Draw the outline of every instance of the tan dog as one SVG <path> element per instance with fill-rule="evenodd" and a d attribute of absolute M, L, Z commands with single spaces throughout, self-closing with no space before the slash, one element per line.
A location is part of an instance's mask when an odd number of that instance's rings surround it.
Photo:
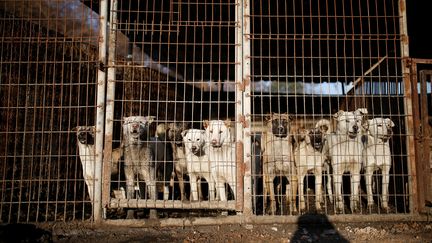
<path fill-rule="evenodd" d="M 374 204 L 372 192 L 372 176 L 375 171 L 381 170 L 382 178 L 382 185 L 381 206 L 383 210 L 388 211 L 388 197 L 389 175 L 391 164 L 391 154 L 389 140 L 393 134 L 392 128 L 395 126 L 392 120 L 388 118 L 375 118 L 368 120 L 367 138 L 365 147 L 363 151 L 363 163 L 365 171 L 365 176 L 367 193 L 368 203 L 368 208 L 372 208 Z"/>
<path fill-rule="evenodd" d="M 362 159 L 363 144 L 361 138 L 361 132 L 366 120 L 367 108 L 361 108 L 354 111 L 339 111 L 333 116 L 336 121 L 336 132 L 327 135 L 325 144 L 323 150 L 324 153 L 330 157 L 333 171 L 333 177 L 335 190 L 336 208 L 336 212 L 343 212 L 344 208 L 344 204 L 342 194 L 342 177 L 345 172 L 349 172 L 351 177 L 351 188 L 350 207 L 353 213 L 360 209 L 360 199 L 359 195 L 361 163 Z"/>
<path fill-rule="evenodd" d="M 182 201 L 186 199 L 185 192 L 184 180 L 183 176 L 188 173 L 187 168 L 185 149 L 183 142 L 182 132 L 188 129 L 190 123 L 182 122 L 176 122 L 174 123 L 169 123 L 167 132 L 168 134 L 168 139 L 171 145 L 173 154 L 174 169 L 175 177 L 176 175 L 179 182 L 181 197 Z"/>
<path fill-rule="evenodd" d="M 296 204 L 297 182 L 296 167 L 294 161 L 292 138 L 289 133 L 290 129 L 290 124 L 292 117 L 287 114 L 281 114 L 275 113 L 267 117 L 267 131 L 262 134 L 261 141 L 261 146 L 263 166 L 264 196 L 264 208 L 266 208 L 266 199 L 267 195 L 270 195 L 271 214 L 275 214 L 276 210 L 276 205 L 274 187 L 273 181 L 276 176 L 285 176 L 288 178 L 290 185 L 286 190 L 286 197 L 287 202 L 290 206 L 290 212 L 297 212 Z"/>
<path fill-rule="evenodd" d="M 198 199 L 202 200 L 202 192 L 201 187 L 200 178 L 204 178 L 208 182 L 209 188 L 209 200 L 215 200 L 215 189 L 214 182 L 211 178 L 210 162 L 208 158 L 208 155 L 205 150 L 206 143 L 206 139 L 205 130 L 195 129 L 189 129 L 184 131 L 183 131 L 182 135 L 185 148 L 187 168 L 188 174 L 190 179 L 191 193 L 190 201 L 197 201 Z"/>
<path fill-rule="evenodd" d="M 225 183 L 227 183 L 231 188 L 234 194 L 234 198 L 236 199 L 236 166 L 235 145 L 232 141 L 231 128 L 231 121 L 227 120 L 204 120 L 204 125 L 207 143 L 206 150 L 210 163 L 210 168 L 212 180 L 215 182 L 216 191 L 221 201 L 227 201 L 227 198 L 225 190 Z"/>
<path fill-rule="evenodd" d="M 306 129 L 302 128 L 298 130 L 296 145 L 294 153 L 295 155 L 295 160 L 297 168 L 297 174 L 299 182 L 299 209 L 304 212 L 306 209 L 304 194 L 304 179 L 307 174 L 311 172 L 315 175 L 315 205 L 318 212 L 322 211 L 321 206 L 323 197 L 322 194 L 322 173 L 326 157 L 322 152 L 325 136 L 319 128 Z"/>

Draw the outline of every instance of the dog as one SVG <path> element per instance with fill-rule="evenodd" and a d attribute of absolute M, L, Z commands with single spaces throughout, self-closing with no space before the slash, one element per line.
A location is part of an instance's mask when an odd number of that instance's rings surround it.
<path fill-rule="evenodd" d="M 382 178 L 382 186 L 381 205 L 382 209 L 388 212 L 388 197 L 389 175 L 391 164 L 391 154 L 389 140 L 392 137 L 393 133 L 392 129 L 395 125 L 391 119 L 387 118 L 375 118 L 368 120 L 367 128 L 367 134 L 365 143 L 365 147 L 363 151 L 363 164 L 365 172 L 365 177 L 367 194 L 368 208 L 371 209 L 374 204 L 372 192 L 372 176 L 375 171 L 381 170 Z"/>
<path fill-rule="evenodd" d="M 189 129 L 182 132 L 183 142 L 185 148 L 187 169 L 190 180 L 191 192 L 190 201 L 197 201 L 198 199 L 202 200 L 202 192 L 200 184 L 200 179 L 203 178 L 208 182 L 209 188 L 209 200 L 215 200 L 215 188 L 213 180 L 211 178 L 210 162 L 207 154 L 205 150 L 206 142 L 206 137 L 205 130 L 195 129 Z"/>
<path fill-rule="evenodd" d="M 156 168 L 153 162 L 153 155 L 150 146 L 149 126 L 154 120 L 154 116 L 131 116 L 127 117 L 124 117 L 123 128 L 123 141 L 122 141 L 124 148 L 124 168 L 126 180 L 126 195 L 128 199 L 134 198 L 134 190 L 135 180 L 134 182 L 135 175 L 144 180 L 146 184 L 148 194 L 150 199 L 155 200 L 156 198 Z"/>
<path fill-rule="evenodd" d="M 327 153 L 322 153 L 325 157 L 325 159 L 322 170 L 324 172 L 326 172 L 326 178 L 327 178 L 325 182 L 326 184 L 327 192 L 329 199 L 330 203 L 333 203 L 333 198 L 332 179 L 331 175 L 332 173 L 331 162 L 330 158 Z M 324 136 L 323 145 L 323 147 L 325 143 L 327 138 L 333 131 L 332 125 L 330 120 L 326 119 L 320 119 L 316 124 L 314 128 L 319 129 Z M 325 197 L 323 197 L 324 202 L 325 201 Z"/>
<path fill-rule="evenodd" d="M 336 121 L 336 131 L 326 136 L 326 142 L 323 149 L 324 153 L 331 159 L 331 164 L 333 171 L 334 190 L 336 207 L 336 212 L 343 212 L 344 208 L 344 204 L 342 194 L 342 181 L 344 172 L 349 172 L 351 177 L 351 185 L 350 208 L 352 212 L 357 212 L 360 208 L 359 188 L 360 184 L 360 173 L 361 169 L 363 145 L 362 140 L 362 128 L 366 121 L 366 116 L 368 112 L 366 108 L 360 108 L 355 111 L 344 111 L 340 110 L 332 116 Z"/>
<path fill-rule="evenodd" d="M 156 170 L 156 182 L 162 182 L 163 188 L 163 199 L 168 201 L 169 197 L 169 186 L 173 187 L 172 186 L 173 176 L 174 171 L 173 158 L 173 151 L 170 142 L 168 141 L 167 128 L 167 124 L 163 123 L 158 124 L 156 129 L 155 136 L 150 138 L 150 149 L 152 154 L 153 160 Z"/>
<path fill-rule="evenodd" d="M 304 194 L 304 179 L 307 174 L 311 172 L 315 174 L 315 204 L 317 212 L 321 212 L 321 205 L 323 197 L 322 194 L 322 173 L 326 158 L 322 151 L 323 146 L 325 139 L 325 134 L 318 128 L 304 129 L 306 128 L 300 128 L 295 136 L 296 140 L 296 146 L 294 151 L 299 187 L 299 208 L 303 213 L 306 209 Z"/>
<path fill-rule="evenodd" d="M 76 131 L 77 138 L 78 150 L 83 172 L 84 179 L 88 189 L 89 197 L 92 202 L 94 201 L 94 181 L 95 171 L 95 157 L 96 153 L 95 148 L 95 134 L 96 130 L 95 126 L 78 126 L 71 131 Z M 119 162 L 122 155 L 122 147 L 120 147 L 112 150 L 112 160 L 111 175 L 118 174 L 119 170 Z"/>
<path fill-rule="evenodd" d="M 171 149 L 173 153 L 174 169 L 174 173 L 172 177 L 174 179 L 175 175 L 177 177 L 179 184 L 180 192 L 180 196 L 182 201 L 186 200 L 185 188 L 184 181 L 184 175 L 187 174 L 187 165 L 186 161 L 185 148 L 183 143 L 183 139 L 182 132 L 188 129 L 190 123 L 184 122 L 176 122 L 172 123 L 169 123 L 167 129 L 168 136 L 167 137 L 171 145 Z"/>
<path fill-rule="evenodd" d="M 266 197 L 270 194 L 270 209 L 273 216 L 276 212 L 276 206 L 273 181 L 276 176 L 281 175 L 287 177 L 290 185 L 286 190 L 286 197 L 287 202 L 290 206 L 290 211 L 295 213 L 297 212 L 296 203 L 297 181 L 296 169 L 293 152 L 293 139 L 290 134 L 290 124 L 293 119 L 291 115 L 285 114 L 274 113 L 266 117 L 267 129 L 262 135 L 261 140 L 262 162 L 263 167 L 264 197 L 264 209 L 266 209 Z"/>
<path fill-rule="evenodd" d="M 236 192 L 236 166 L 235 145 L 232 141 L 232 137 L 231 133 L 232 123 L 230 120 L 204 120 L 203 125 L 205 132 L 207 144 L 206 149 L 210 163 L 211 180 L 215 181 L 216 193 L 220 200 L 221 201 L 227 201 L 227 196 L 225 190 L 225 182 L 232 190 L 234 195 L 234 199 L 237 199 Z"/>

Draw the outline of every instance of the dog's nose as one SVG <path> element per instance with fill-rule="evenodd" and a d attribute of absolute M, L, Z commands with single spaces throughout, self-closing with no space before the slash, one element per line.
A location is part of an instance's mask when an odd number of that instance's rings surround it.
<path fill-rule="evenodd" d="M 196 146 L 192 146 L 191 148 L 192 150 L 196 150 L 198 148 Z"/>
<path fill-rule="evenodd" d="M 355 125 L 352 127 L 355 133 L 356 132 L 358 131 L 358 127 L 359 126 Z"/>
<path fill-rule="evenodd" d="M 278 132 L 281 133 L 285 132 L 284 131 L 284 127 L 280 126 L 278 128 Z"/>
<path fill-rule="evenodd" d="M 212 141 L 211 141 L 213 145 L 216 145 L 218 143 L 217 139 L 212 139 Z"/>

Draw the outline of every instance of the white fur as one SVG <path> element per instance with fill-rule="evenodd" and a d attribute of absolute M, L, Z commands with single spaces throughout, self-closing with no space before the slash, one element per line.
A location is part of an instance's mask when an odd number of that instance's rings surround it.
<path fill-rule="evenodd" d="M 235 145 L 232 141 L 231 131 L 230 133 L 231 122 L 228 120 L 225 121 L 221 120 L 205 120 L 204 123 L 207 144 L 206 149 L 209 158 L 211 175 L 212 179 L 215 183 L 217 195 L 221 201 L 227 201 L 224 183 L 227 183 L 231 188 L 234 194 L 234 198 L 237 199 L 236 192 L 236 166 Z"/>
<path fill-rule="evenodd" d="M 95 126 L 78 126 L 73 130 L 76 131 L 77 137 L 78 150 L 82 167 L 83 172 L 83 176 L 88 189 L 89 197 L 92 202 L 94 201 L 94 189 L 95 183 L 94 179 L 95 167 L 95 144 L 88 144 L 87 141 L 80 141 L 79 137 L 81 133 L 89 133 L 92 138 L 95 143 L 95 130 L 96 132 Z M 111 174 L 118 174 L 118 164 L 120 159 L 122 155 L 122 147 L 113 149 L 112 154 L 112 161 Z"/>
<path fill-rule="evenodd" d="M 381 170 L 382 176 L 382 186 L 381 205 L 384 210 L 388 211 L 388 197 L 389 175 L 391 164 L 391 154 L 389 140 L 392 135 L 392 127 L 394 127 L 394 123 L 388 118 L 376 118 L 368 120 L 368 129 L 366 146 L 363 151 L 363 163 L 365 171 L 365 175 L 368 203 L 368 207 L 372 207 L 374 204 L 372 192 L 372 176 L 375 171 Z"/>
<path fill-rule="evenodd" d="M 359 210 L 360 204 L 359 191 L 361 166 L 363 146 L 361 138 L 361 133 L 367 109 L 363 108 L 351 112 L 343 111 L 338 112 L 333 116 L 336 120 L 336 133 L 328 134 L 323 151 L 331 158 L 331 163 L 333 170 L 333 175 L 335 191 L 336 207 L 336 212 L 343 212 L 344 206 L 342 194 L 342 180 L 344 172 L 350 172 L 351 180 L 351 188 L 350 207 L 353 212 Z"/>
<path fill-rule="evenodd" d="M 206 140 L 205 130 L 194 129 L 185 130 L 182 134 L 185 148 L 187 169 L 190 179 L 191 193 L 190 197 L 191 201 L 196 201 L 202 197 L 202 193 L 199 180 L 200 178 L 204 178 L 208 182 L 209 188 L 209 199 L 214 201 L 215 197 L 215 189 L 214 182 L 211 178 L 210 162 L 207 154 L 205 150 Z"/>
<path fill-rule="evenodd" d="M 89 144 L 83 143 L 78 139 L 77 140 L 80 159 L 82 167 L 84 180 L 87 186 L 88 191 L 90 199 L 93 204 L 94 198 L 94 189 L 95 183 L 94 179 L 95 167 L 95 144 Z M 80 134 L 78 133 L 84 132 L 88 132 L 92 134 L 93 138 L 95 138 L 95 126 L 80 126 L 76 128 L 77 133 L 77 139 Z"/>

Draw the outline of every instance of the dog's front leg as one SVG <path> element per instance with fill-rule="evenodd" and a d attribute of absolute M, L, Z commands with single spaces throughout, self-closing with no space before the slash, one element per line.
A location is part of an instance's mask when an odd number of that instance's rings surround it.
<path fill-rule="evenodd" d="M 290 212 L 293 214 L 297 214 L 297 209 L 296 202 L 298 186 L 298 179 L 296 171 L 296 168 L 294 168 L 290 171 L 294 171 L 295 174 L 293 174 L 289 176 L 290 184 L 290 194 L 288 198 L 287 196 L 287 202 L 291 203 L 290 204 Z"/>
<path fill-rule="evenodd" d="M 367 201 L 367 206 L 369 211 L 371 211 L 374 205 L 372 187 L 372 181 L 373 171 L 373 167 L 369 166 L 365 168 L 365 179 L 366 183 Z"/>
<path fill-rule="evenodd" d="M 382 194 L 381 198 L 382 208 L 387 214 L 389 210 L 388 204 L 389 192 L 389 183 L 390 175 L 389 177 L 390 169 L 390 164 L 391 162 L 389 160 L 388 164 L 383 166 L 382 171 Z"/>
<path fill-rule="evenodd" d="M 359 194 L 360 178 L 360 169 L 356 170 L 355 170 L 352 172 L 351 181 L 352 179 L 351 186 L 352 184 L 351 193 L 350 207 L 352 212 L 355 213 L 359 212 L 360 206 Z"/>
<path fill-rule="evenodd" d="M 126 180 L 126 183 L 127 199 L 133 199 L 135 194 L 134 181 L 134 173 L 133 166 L 131 165 L 125 165 L 124 168 Z"/>
<path fill-rule="evenodd" d="M 183 169 L 178 166 L 177 164 L 176 169 L 176 173 L 179 184 L 181 200 L 182 201 L 186 200 L 185 191 L 184 181 L 183 174 Z"/>
<path fill-rule="evenodd" d="M 337 171 L 336 170 L 333 179 L 334 177 L 335 195 L 336 213 L 342 213 L 344 209 L 344 204 L 342 194 L 342 173 Z"/>
<path fill-rule="evenodd" d="M 299 189 L 298 193 L 299 197 L 299 204 L 300 210 L 302 213 L 306 211 L 306 207 L 304 193 L 304 183 L 305 173 L 302 171 L 305 169 L 301 168 L 298 174 L 298 179 Z M 293 183 L 290 183 L 290 187 L 292 184 Z M 292 196 L 291 194 L 290 196 Z M 287 199 L 288 201 L 288 198 Z"/>
<path fill-rule="evenodd" d="M 198 199 L 198 192 L 197 177 L 195 173 L 189 173 L 190 187 L 191 192 L 190 195 L 190 201 L 197 201 Z"/>
<path fill-rule="evenodd" d="M 317 168 L 315 172 L 315 204 L 317 212 L 321 212 L 322 208 L 321 210 L 322 196 L 322 170 L 319 168 Z"/>

